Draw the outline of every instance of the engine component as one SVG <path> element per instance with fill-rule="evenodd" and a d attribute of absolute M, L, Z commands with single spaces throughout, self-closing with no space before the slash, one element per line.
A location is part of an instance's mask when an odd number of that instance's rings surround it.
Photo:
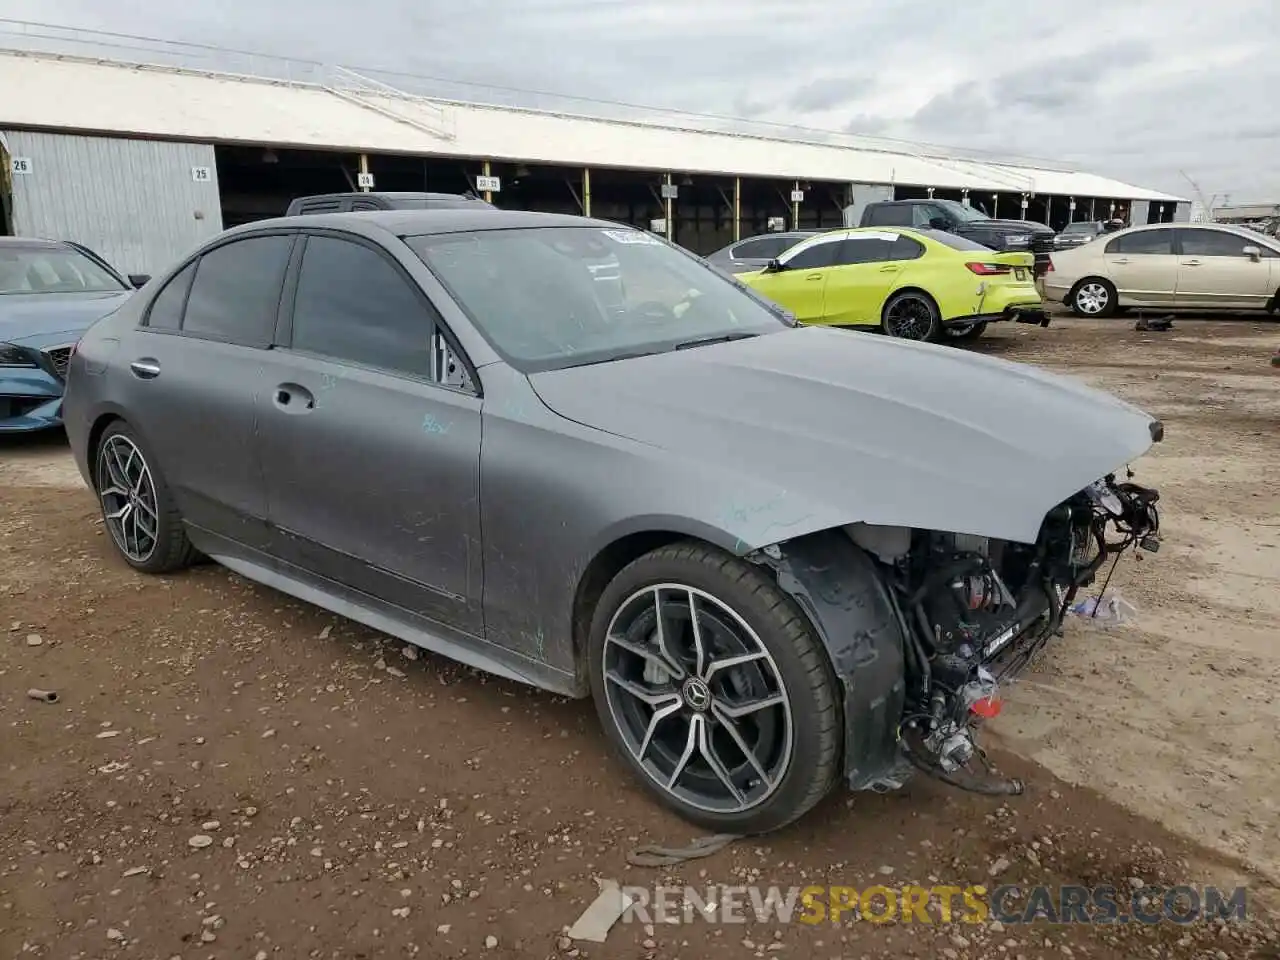
<path fill-rule="evenodd" d="M 1158 491 L 1107 475 L 1048 512 L 1036 544 L 1015 544 L 978 537 L 923 531 L 912 532 L 909 550 L 900 551 L 882 531 L 893 528 L 850 530 L 850 536 L 893 566 L 891 581 L 908 636 L 907 660 L 911 692 L 900 731 L 906 756 L 914 766 L 951 783 L 982 792 L 1021 792 L 1017 782 L 974 779 L 968 767 L 982 752 L 976 745 L 976 728 L 1001 711 L 996 684 L 1014 679 L 1061 628 L 1063 615 L 1079 589 L 1091 585 L 1102 566 L 1134 545 L 1153 552 L 1159 548 Z"/>

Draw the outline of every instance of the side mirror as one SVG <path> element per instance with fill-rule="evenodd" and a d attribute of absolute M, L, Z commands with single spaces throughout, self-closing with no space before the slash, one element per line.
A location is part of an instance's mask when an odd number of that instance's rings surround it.
<path fill-rule="evenodd" d="M 780 261 L 776 258 L 771 258 L 764 268 L 764 272 L 769 272 L 769 273 L 782 271 L 784 268 Z"/>
<path fill-rule="evenodd" d="M 151 278 L 151 275 L 139 274 L 132 274 L 128 276 L 129 283 L 136 289 L 143 287 Z"/>
<path fill-rule="evenodd" d="M 946 219 L 939 217 L 932 217 L 929 221 L 929 225 L 931 229 L 942 231 L 947 231 L 950 227 L 950 223 Z"/>
<path fill-rule="evenodd" d="M 1243 246 L 1242 254 L 1254 261 L 1260 261 L 1263 253 L 1259 247 L 1252 245 Z"/>

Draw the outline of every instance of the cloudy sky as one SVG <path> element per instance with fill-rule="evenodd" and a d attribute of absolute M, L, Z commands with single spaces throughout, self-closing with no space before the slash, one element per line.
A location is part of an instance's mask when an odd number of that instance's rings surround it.
<path fill-rule="evenodd" d="M 1280 0 L 1079 0 L 1051 5 L 990 0 L 475 0 L 112 0 L 0 0 L 0 16 L 223 46 L 496 86 L 622 101 L 666 108 L 1060 160 L 1153 188 L 1194 197 L 1186 172 L 1209 200 L 1280 200 Z M 494 92 L 453 83 L 441 94 L 495 100 Z M 580 102 L 582 112 L 608 109 Z"/>

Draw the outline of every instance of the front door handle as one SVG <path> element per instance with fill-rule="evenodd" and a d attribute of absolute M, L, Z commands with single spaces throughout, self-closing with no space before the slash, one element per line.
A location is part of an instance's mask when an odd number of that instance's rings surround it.
<path fill-rule="evenodd" d="M 155 379 L 160 373 L 160 364 L 153 358 L 140 358 L 130 363 L 130 370 L 138 379 Z"/>
<path fill-rule="evenodd" d="M 806 281 L 810 281 L 821 280 L 824 276 L 820 273 L 815 273 L 807 276 L 805 278 Z"/>
<path fill-rule="evenodd" d="M 1117 258 L 1112 260 L 1113 263 L 1118 264 L 1126 264 L 1130 262 L 1128 258 Z"/>
<path fill-rule="evenodd" d="M 1189 259 L 1183 261 L 1183 265 L 1192 266 L 1196 266 L 1201 265 L 1202 260 L 1196 259 Z"/>
<path fill-rule="evenodd" d="M 272 402 L 276 407 L 288 413 L 302 413 L 307 412 L 315 408 L 315 398 L 306 388 L 297 384 L 287 383 L 276 386 Z"/>

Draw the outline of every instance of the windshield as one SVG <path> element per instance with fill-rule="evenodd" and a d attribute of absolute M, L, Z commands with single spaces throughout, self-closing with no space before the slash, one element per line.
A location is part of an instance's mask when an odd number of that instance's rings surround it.
<path fill-rule="evenodd" d="M 956 201 L 942 200 L 932 201 L 943 207 L 955 217 L 959 222 L 968 222 L 991 219 L 988 216 L 975 208 Z"/>
<path fill-rule="evenodd" d="M 1064 234 L 1090 234 L 1098 232 L 1098 225 L 1094 222 L 1076 222 L 1067 225 L 1063 231 Z"/>
<path fill-rule="evenodd" d="M 696 346 L 702 342 L 775 332 L 789 325 L 761 301 L 710 266 L 650 234 L 621 225 L 617 228 L 569 227 L 489 230 L 405 238 L 406 242 L 443 283 L 496 351 L 516 368 L 528 373 Z"/>
<path fill-rule="evenodd" d="M 127 289 L 120 281 L 96 263 L 70 247 L 18 246 L 0 246 L 0 295 L 16 294 L 114 292 Z"/>

